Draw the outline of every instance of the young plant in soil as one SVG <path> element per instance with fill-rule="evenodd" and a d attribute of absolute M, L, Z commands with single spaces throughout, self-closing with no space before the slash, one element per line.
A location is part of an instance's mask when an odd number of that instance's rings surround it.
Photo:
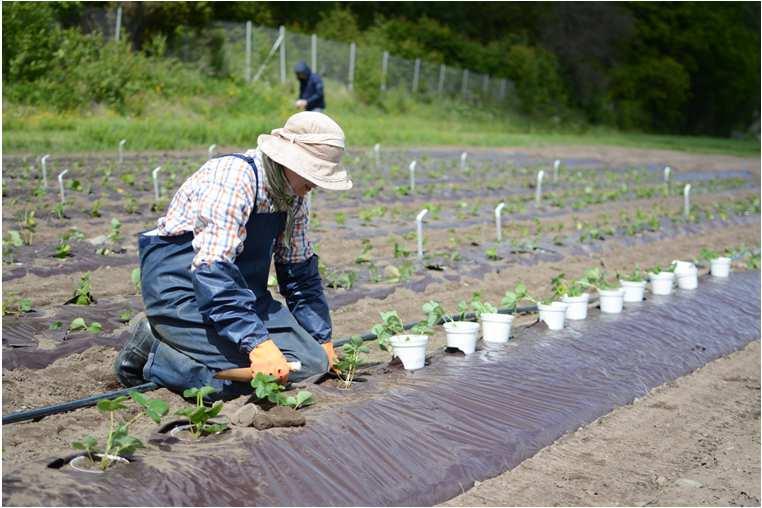
<path fill-rule="evenodd" d="M 169 412 L 169 406 L 165 401 L 158 399 L 152 399 L 140 393 L 134 391 L 129 393 L 129 397 L 123 395 L 113 399 L 98 401 L 97 408 L 101 413 L 109 416 L 109 429 L 99 464 L 100 470 L 106 470 L 111 464 L 115 457 L 123 457 L 132 453 L 137 449 L 145 447 L 141 441 L 134 437 L 129 435 L 129 428 L 143 416 L 147 416 L 157 424 L 161 423 L 161 418 Z M 85 451 L 91 463 L 96 464 L 95 455 L 98 452 L 98 441 L 95 437 L 88 435 L 83 440 L 72 443 L 73 448 Z M 116 414 L 129 408 L 122 404 L 130 398 L 142 408 L 141 412 L 129 421 L 122 419 L 118 421 Z"/>
<path fill-rule="evenodd" d="M 361 355 L 370 351 L 359 336 L 353 336 L 348 343 L 341 348 L 342 354 L 334 364 L 334 369 L 339 378 L 339 388 L 344 389 L 349 389 L 351 385 L 362 359 Z"/>
<path fill-rule="evenodd" d="M 77 305 L 90 305 L 96 302 L 92 294 L 92 288 L 89 271 L 81 277 L 78 287 L 75 290 L 71 302 Z"/>
<path fill-rule="evenodd" d="M 134 268 L 131 272 L 131 280 L 136 290 L 136 293 L 139 294 L 141 293 L 141 272 L 140 268 Z"/>
<path fill-rule="evenodd" d="M 54 257 L 61 259 L 71 256 L 71 245 L 65 240 L 61 238 L 55 252 Z"/>
<path fill-rule="evenodd" d="M 109 233 L 108 238 L 112 243 L 117 243 L 122 240 L 121 229 L 121 223 L 117 218 L 112 218 L 110 224 L 111 228 Z"/>
<path fill-rule="evenodd" d="M 197 439 L 203 436 L 220 432 L 227 428 L 227 424 L 221 423 L 209 423 L 209 420 L 217 416 L 223 408 L 224 405 L 222 401 L 217 401 L 210 407 L 205 406 L 203 398 L 217 391 L 214 387 L 208 385 L 201 388 L 194 388 L 186 389 L 183 393 L 184 398 L 196 398 L 196 403 L 195 407 L 183 408 L 174 413 L 179 416 L 184 416 L 188 419 L 190 426 L 189 431 L 194 438 Z"/>
<path fill-rule="evenodd" d="M 23 298 L 17 301 L 12 298 L 8 299 L 3 299 L 2 304 L 2 315 L 5 316 L 7 315 L 18 316 L 24 313 L 32 312 L 32 300 L 28 298 Z"/>
<path fill-rule="evenodd" d="M 78 317 L 72 320 L 67 330 L 68 332 L 81 331 L 86 331 L 93 334 L 102 331 L 102 325 L 98 322 L 93 321 L 88 325 L 83 317 Z"/>
<path fill-rule="evenodd" d="M 391 311 L 383 312 L 380 313 L 381 323 L 375 325 L 371 328 L 371 332 L 377 336 L 379 348 L 385 351 L 391 351 L 391 346 L 389 342 L 390 337 L 400 334 L 404 332 L 404 326 L 396 310 Z"/>
<path fill-rule="evenodd" d="M 302 407 L 313 404 L 315 402 L 311 392 L 304 390 L 299 390 L 295 396 L 287 396 L 282 393 L 285 389 L 284 386 L 277 382 L 275 377 L 258 372 L 251 381 L 251 385 L 257 398 L 261 400 L 266 400 L 275 405 L 280 406 L 287 406 L 297 410 Z"/>
<path fill-rule="evenodd" d="M 482 300 L 480 293 L 474 292 L 470 304 L 471 309 L 475 312 L 477 318 L 481 318 L 482 314 L 491 314 L 497 313 L 497 308 L 492 304 L 486 301 Z"/>

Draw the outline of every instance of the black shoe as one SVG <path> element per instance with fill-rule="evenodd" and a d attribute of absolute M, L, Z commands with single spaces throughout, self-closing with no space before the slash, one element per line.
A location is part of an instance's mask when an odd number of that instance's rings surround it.
<path fill-rule="evenodd" d="M 127 342 L 117 356 L 114 365 L 114 371 L 121 384 L 126 387 L 131 387 L 146 383 L 146 381 L 143 377 L 143 369 L 148 359 L 149 354 L 157 340 L 152 331 L 148 319 L 144 316 L 137 320 L 130 329 L 130 337 Z"/>

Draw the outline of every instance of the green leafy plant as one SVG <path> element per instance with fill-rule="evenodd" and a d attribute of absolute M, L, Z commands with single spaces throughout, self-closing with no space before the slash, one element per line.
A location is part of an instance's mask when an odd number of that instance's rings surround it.
<path fill-rule="evenodd" d="M 96 302 L 92 294 L 91 276 L 89 272 L 86 272 L 81 278 L 77 287 L 74 292 L 74 295 L 71 302 L 78 305 L 89 305 Z"/>
<path fill-rule="evenodd" d="M 495 261 L 496 261 L 502 258 L 498 255 L 496 247 L 490 247 L 485 250 L 485 254 L 487 258 L 487 259 Z"/>
<path fill-rule="evenodd" d="M 559 298 L 564 296 L 571 297 L 578 297 L 585 293 L 585 286 L 578 281 L 569 281 L 563 272 L 552 279 L 551 282 L 552 290 L 555 296 Z"/>
<path fill-rule="evenodd" d="M 369 353 L 369 349 L 364 343 L 362 339 L 358 336 L 353 336 L 341 349 L 341 355 L 334 363 L 334 370 L 337 374 L 339 378 L 339 387 L 345 389 L 349 389 L 355 377 L 358 367 L 361 363 L 363 353 Z"/>
<path fill-rule="evenodd" d="M 110 224 L 111 229 L 108 237 L 109 240 L 114 243 L 120 242 L 122 238 L 121 231 L 121 223 L 117 218 L 112 218 Z"/>
<path fill-rule="evenodd" d="M 32 310 L 32 300 L 28 298 L 22 298 L 17 301 L 13 298 L 10 298 L 2 300 L 2 316 L 10 315 L 17 316 L 21 314 L 31 312 Z"/>
<path fill-rule="evenodd" d="M 699 259 L 708 262 L 712 261 L 712 260 L 720 257 L 719 253 L 713 250 L 706 248 L 701 248 L 699 255 Z"/>
<path fill-rule="evenodd" d="M 596 289 L 597 290 L 604 290 L 616 288 L 616 284 L 608 281 L 606 272 L 600 268 L 597 267 L 586 270 L 582 278 L 578 282 L 584 286 Z"/>
<path fill-rule="evenodd" d="M 138 295 L 141 291 L 141 268 L 134 268 L 131 272 L 131 281 L 135 288 Z"/>
<path fill-rule="evenodd" d="M 520 302 L 524 300 L 537 304 L 539 302 L 529 294 L 525 284 L 521 282 L 518 282 L 513 290 L 507 290 L 501 301 L 501 305 L 507 308 L 513 312 L 515 312 Z"/>
<path fill-rule="evenodd" d="M 657 265 L 654 267 L 648 270 L 650 274 L 651 273 L 658 274 L 658 273 L 667 272 L 672 272 L 676 269 L 676 265 L 677 264 L 673 263 L 672 264 L 664 267 Z"/>
<path fill-rule="evenodd" d="M 634 270 L 625 274 L 626 275 L 617 274 L 617 278 L 621 281 L 638 282 L 642 282 L 647 280 L 647 273 L 642 270 L 638 265 Z"/>
<path fill-rule="evenodd" d="M 67 242 L 65 240 L 61 239 L 57 247 L 55 252 L 54 257 L 61 259 L 71 256 L 71 245 Z"/>
<path fill-rule="evenodd" d="M 362 242 L 362 250 L 360 255 L 355 259 L 355 264 L 371 263 L 371 257 L 370 253 L 373 249 L 372 245 L 368 239 L 364 239 Z"/>
<path fill-rule="evenodd" d="M 210 407 L 205 406 L 203 398 L 218 391 L 213 387 L 208 385 L 200 388 L 190 388 L 183 391 L 183 398 L 196 398 L 196 405 L 192 407 L 181 408 L 175 412 L 176 415 L 186 417 L 189 422 L 191 435 L 195 438 L 199 438 L 205 435 L 221 432 L 227 428 L 227 424 L 223 423 L 209 423 L 210 419 L 215 417 L 220 413 L 224 406 L 223 402 L 218 400 Z"/>
<path fill-rule="evenodd" d="M 64 219 L 68 218 L 65 214 L 65 203 L 63 202 L 58 202 L 52 207 L 52 211 L 54 216 L 59 219 Z"/>
<path fill-rule="evenodd" d="M 405 248 L 397 242 L 395 242 L 394 245 L 394 258 L 406 258 L 410 256 L 411 255 L 411 251 Z"/>
<path fill-rule="evenodd" d="M 102 325 L 98 322 L 93 321 L 88 325 L 85 320 L 85 319 L 81 317 L 77 317 L 72 320 L 68 328 L 68 332 L 81 331 L 86 331 L 90 333 L 97 333 L 102 331 Z"/>
<path fill-rule="evenodd" d="M 377 336 L 378 340 L 378 344 L 381 349 L 385 351 L 390 351 L 390 347 L 389 339 L 394 335 L 401 334 L 404 330 L 404 326 L 396 310 L 391 311 L 383 312 L 380 313 L 381 323 L 375 325 L 371 328 L 371 332 Z"/>
<path fill-rule="evenodd" d="M 335 221 L 337 225 L 343 226 L 346 222 L 346 213 L 344 212 L 336 212 L 335 215 Z"/>
<path fill-rule="evenodd" d="M 96 199 L 92 204 L 92 205 L 89 212 L 92 217 L 101 217 L 101 213 L 100 208 L 101 210 L 102 203 L 100 199 Z"/>
<path fill-rule="evenodd" d="M 97 409 L 103 414 L 109 416 L 109 430 L 107 434 L 99 465 L 102 470 L 106 470 L 114 460 L 114 457 L 123 457 L 132 453 L 136 450 L 144 447 L 143 443 L 135 437 L 129 435 L 129 428 L 143 416 L 147 416 L 156 423 L 160 423 L 162 418 L 169 412 L 169 406 L 165 401 L 158 399 L 153 399 L 132 390 L 128 396 L 120 396 L 113 399 L 101 400 L 97 402 Z M 98 440 L 89 434 L 81 440 L 71 443 L 74 449 L 83 450 L 92 463 L 96 463 L 95 456 L 98 451 Z M 142 412 L 129 420 L 117 418 L 116 413 L 129 409 L 124 403 L 130 398 L 142 408 Z"/>
<path fill-rule="evenodd" d="M 257 398 L 261 400 L 266 400 L 275 405 L 292 407 L 295 410 L 315 403 L 314 398 L 311 392 L 302 389 L 292 396 L 286 396 L 283 392 L 285 388 L 277 380 L 274 376 L 268 375 L 258 372 L 251 381 L 251 385 Z"/>

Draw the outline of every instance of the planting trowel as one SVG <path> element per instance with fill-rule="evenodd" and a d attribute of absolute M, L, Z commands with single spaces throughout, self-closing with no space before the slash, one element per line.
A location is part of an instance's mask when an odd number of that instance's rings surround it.
<path fill-rule="evenodd" d="M 253 379 L 251 368 L 236 368 L 223 370 L 215 374 L 214 378 L 219 379 L 243 382 L 249 382 Z M 294 361 L 292 362 L 287 362 L 290 371 L 297 371 L 301 370 L 301 361 Z"/>

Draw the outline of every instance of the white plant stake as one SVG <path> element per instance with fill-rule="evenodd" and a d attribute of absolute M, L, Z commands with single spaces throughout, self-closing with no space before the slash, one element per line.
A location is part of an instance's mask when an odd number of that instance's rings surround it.
<path fill-rule="evenodd" d="M 689 218 L 690 214 L 690 196 L 691 186 L 690 184 L 686 184 L 684 188 L 684 216 L 686 219 Z"/>
<path fill-rule="evenodd" d="M 409 167 L 410 177 L 410 189 L 411 193 L 415 191 L 415 178 L 416 162 L 415 160 L 410 163 Z"/>
<path fill-rule="evenodd" d="M 537 175 L 537 181 L 535 199 L 535 203 L 536 207 L 539 207 L 541 203 L 542 193 L 542 183 L 544 175 L 544 170 L 540 170 Z"/>
<path fill-rule="evenodd" d="M 376 169 L 380 169 L 380 144 L 376 143 L 373 148 L 375 159 Z"/>
<path fill-rule="evenodd" d="M 121 139 L 118 145 L 118 163 L 121 164 L 123 163 L 123 159 L 124 153 L 123 149 L 125 144 L 127 140 L 125 139 Z"/>
<path fill-rule="evenodd" d="M 666 186 L 667 194 L 668 196 L 671 190 L 671 168 L 667 165 L 664 169 L 664 181 Z"/>
<path fill-rule="evenodd" d="M 158 178 L 158 173 L 162 168 L 163 167 L 159 166 L 153 170 L 152 174 L 155 196 L 157 202 L 160 198 L 160 192 Z"/>
<path fill-rule="evenodd" d="M 460 167 L 461 171 L 465 171 L 466 167 L 466 163 L 468 155 L 468 153 L 467 152 L 463 152 L 460 157 Z"/>
<path fill-rule="evenodd" d="M 559 169 L 561 161 L 556 159 L 553 165 L 553 182 L 557 182 L 559 174 Z"/>
<path fill-rule="evenodd" d="M 213 144 L 209 146 L 208 150 L 208 154 L 209 158 L 212 158 L 214 155 L 216 148 L 217 144 Z"/>
<path fill-rule="evenodd" d="M 65 196 L 64 189 L 63 178 L 68 172 L 68 170 L 64 170 L 58 175 L 58 179 L 60 191 L 60 195 L 61 203 L 65 203 Z"/>
<path fill-rule="evenodd" d="M 506 203 L 502 202 L 495 208 L 494 212 L 496 224 L 496 234 L 497 242 L 502 242 L 502 234 L 501 213 Z"/>
<path fill-rule="evenodd" d="M 47 160 L 50 156 L 49 154 L 45 154 L 41 159 L 43 182 L 44 187 L 47 188 L 48 183 L 47 178 Z"/>
<path fill-rule="evenodd" d="M 422 223 L 424 216 L 428 213 L 428 209 L 424 209 L 419 212 L 416 218 L 417 238 L 418 259 L 421 260 L 423 259 L 423 223 Z"/>

